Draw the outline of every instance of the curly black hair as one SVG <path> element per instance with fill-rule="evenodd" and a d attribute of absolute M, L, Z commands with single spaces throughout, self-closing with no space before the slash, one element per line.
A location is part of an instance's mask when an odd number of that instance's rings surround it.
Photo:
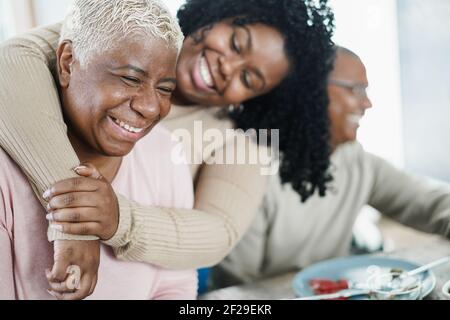
<path fill-rule="evenodd" d="M 334 26 L 334 16 L 326 0 L 189 0 L 178 10 L 178 18 L 183 32 L 186 36 L 193 35 L 201 29 L 228 18 L 234 18 L 233 23 L 241 25 L 260 23 L 276 28 L 284 37 L 286 54 L 289 60 L 291 71 L 281 84 L 269 93 L 247 101 L 243 103 L 243 110 L 237 110 L 229 113 L 237 128 L 245 129 L 279 129 L 279 147 L 281 155 L 280 174 L 283 183 L 290 183 L 299 194 L 303 203 L 318 190 L 319 196 L 324 196 L 327 188 L 327 183 L 333 179 L 328 170 L 330 163 L 329 127 L 327 85 L 327 78 L 332 68 L 332 58 L 334 54 L 332 38 Z"/>

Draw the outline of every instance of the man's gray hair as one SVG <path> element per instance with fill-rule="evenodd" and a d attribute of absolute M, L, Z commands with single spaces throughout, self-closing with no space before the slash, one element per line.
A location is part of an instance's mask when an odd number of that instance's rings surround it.
<path fill-rule="evenodd" d="M 146 38 L 153 37 L 164 40 L 169 47 L 175 48 L 179 51 L 182 45 L 183 37 L 180 27 L 176 20 L 170 13 L 166 6 L 159 0 L 75 0 L 67 15 L 62 28 L 60 41 L 70 40 L 73 45 L 74 52 L 81 65 L 87 63 L 91 54 L 99 54 L 115 47 L 120 41 L 129 36 Z"/>

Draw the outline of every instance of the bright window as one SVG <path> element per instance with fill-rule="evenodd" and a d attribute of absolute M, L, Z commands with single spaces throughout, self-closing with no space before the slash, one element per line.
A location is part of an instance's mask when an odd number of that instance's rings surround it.
<path fill-rule="evenodd" d="M 1 41 L 6 38 L 5 32 L 4 21 L 4 14 L 5 10 L 4 5 L 4 0 L 0 0 L 0 41 Z"/>
<path fill-rule="evenodd" d="M 370 97 L 374 107 L 368 111 L 363 119 L 358 134 L 358 139 L 363 145 L 365 149 L 386 159 L 398 166 L 403 168 L 404 162 L 402 128 L 402 113 L 401 82 L 396 1 L 390 0 L 331 0 L 336 19 L 336 30 L 334 39 L 337 44 L 347 47 L 352 50 L 360 56 L 367 68 L 367 74 L 370 86 Z"/>
<path fill-rule="evenodd" d="M 13 35 L 13 30 L 12 13 L 11 4 L 10 0 L 0 0 L 0 41 L 2 41 Z"/>

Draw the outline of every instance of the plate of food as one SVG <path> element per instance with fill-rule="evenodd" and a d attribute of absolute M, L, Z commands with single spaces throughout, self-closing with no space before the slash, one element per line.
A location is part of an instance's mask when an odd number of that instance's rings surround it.
<path fill-rule="evenodd" d="M 409 280 L 403 278 L 404 273 L 422 266 L 413 262 L 387 257 L 367 255 L 353 256 L 328 260 L 314 264 L 305 268 L 294 277 L 293 284 L 293 289 L 298 298 L 329 294 L 349 292 L 349 297 L 336 297 L 336 299 L 373 299 L 374 283 L 378 283 L 377 285 L 386 287 L 386 275 L 389 275 L 389 285 L 400 279 L 404 282 Z M 437 283 L 433 272 L 429 270 L 415 276 L 413 285 L 410 280 L 408 284 L 410 291 L 404 290 L 401 293 L 412 293 L 408 295 L 404 294 L 385 295 L 384 297 L 388 299 L 422 299 L 431 293 Z M 361 294 L 353 294 L 354 292 L 360 290 Z M 415 296 L 411 295 L 414 291 Z M 381 298 L 378 294 L 377 298 Z"/>

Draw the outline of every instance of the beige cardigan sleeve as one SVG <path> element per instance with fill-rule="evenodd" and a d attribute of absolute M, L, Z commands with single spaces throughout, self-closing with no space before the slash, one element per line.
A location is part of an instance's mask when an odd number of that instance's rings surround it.
<path fill-rule="evenodd" d="M 31 33 L 11 40 L 3 44 L 0 48 L 0 138 L 1 146 L 23 170 L 30 181 L 40 201 L 44 204 L 41 195 L 50 185 L 58 181 L 76 176 L 71 169 L 78 165 L 79 161 L 67 137 L 67 129 L 61 114 L 57 89 L 50 68 L 51 64 L 55 65 L 54 45 L 58 43 L 58 34 L 53 28 L 46 28 L 37 33 Z M 65 235 L 49 227 L 48 232 L 49 240 L 63 239 L 86 240 L 92 240 L 98 238 Z"/>
<path fill-rule="evenodd" d="M 196 187 L 195 210 L 172 209 L 141 206 L 119 195 L 120 219 L 118 232 L 107 244 L 112 245 L 118 257 L 125 260 L 147 262 L 172 269 L 193 268 L 216 264 L 228 254 L 247 228 L 263 196 L 266 178 L 260 175 L 259 165 L 205 165 L 201 170 Z M 43 191 L 55 182 L 75 175 L 71 169 L 79 162 L 66 134 L 66 127 L 62 118 L 58 96 L 52 72 L 55 65 L 55 50 L 58 41 L 59 25 L 46 28 L 42 28 L 3 44 L 0 50 L 0 144 L 25 172 L 40 198 Z M 50 240 L 64 238 L 63 234 L 49 234 Z"/>
<path fill-rule="evenodd" d="M 230 251 L 248 228 L 264 195 L 266 178 L 260 175 L 259 166 L 249 165 L 208 165 L 202 168 L 196 188 L 195 195 L 195 210 L 145 207 L 133 202 L 129 202 L 119 195 L 119 202 L 121 212 L 119 230 L 106 244 L 113 246 L 117 257 L 126 260 L 151 262 L 167 268 L 180 269 L 205 267 L 219 263 Z M 128 206 L 128 210 L 124 210 L 124 206 Z"/>

